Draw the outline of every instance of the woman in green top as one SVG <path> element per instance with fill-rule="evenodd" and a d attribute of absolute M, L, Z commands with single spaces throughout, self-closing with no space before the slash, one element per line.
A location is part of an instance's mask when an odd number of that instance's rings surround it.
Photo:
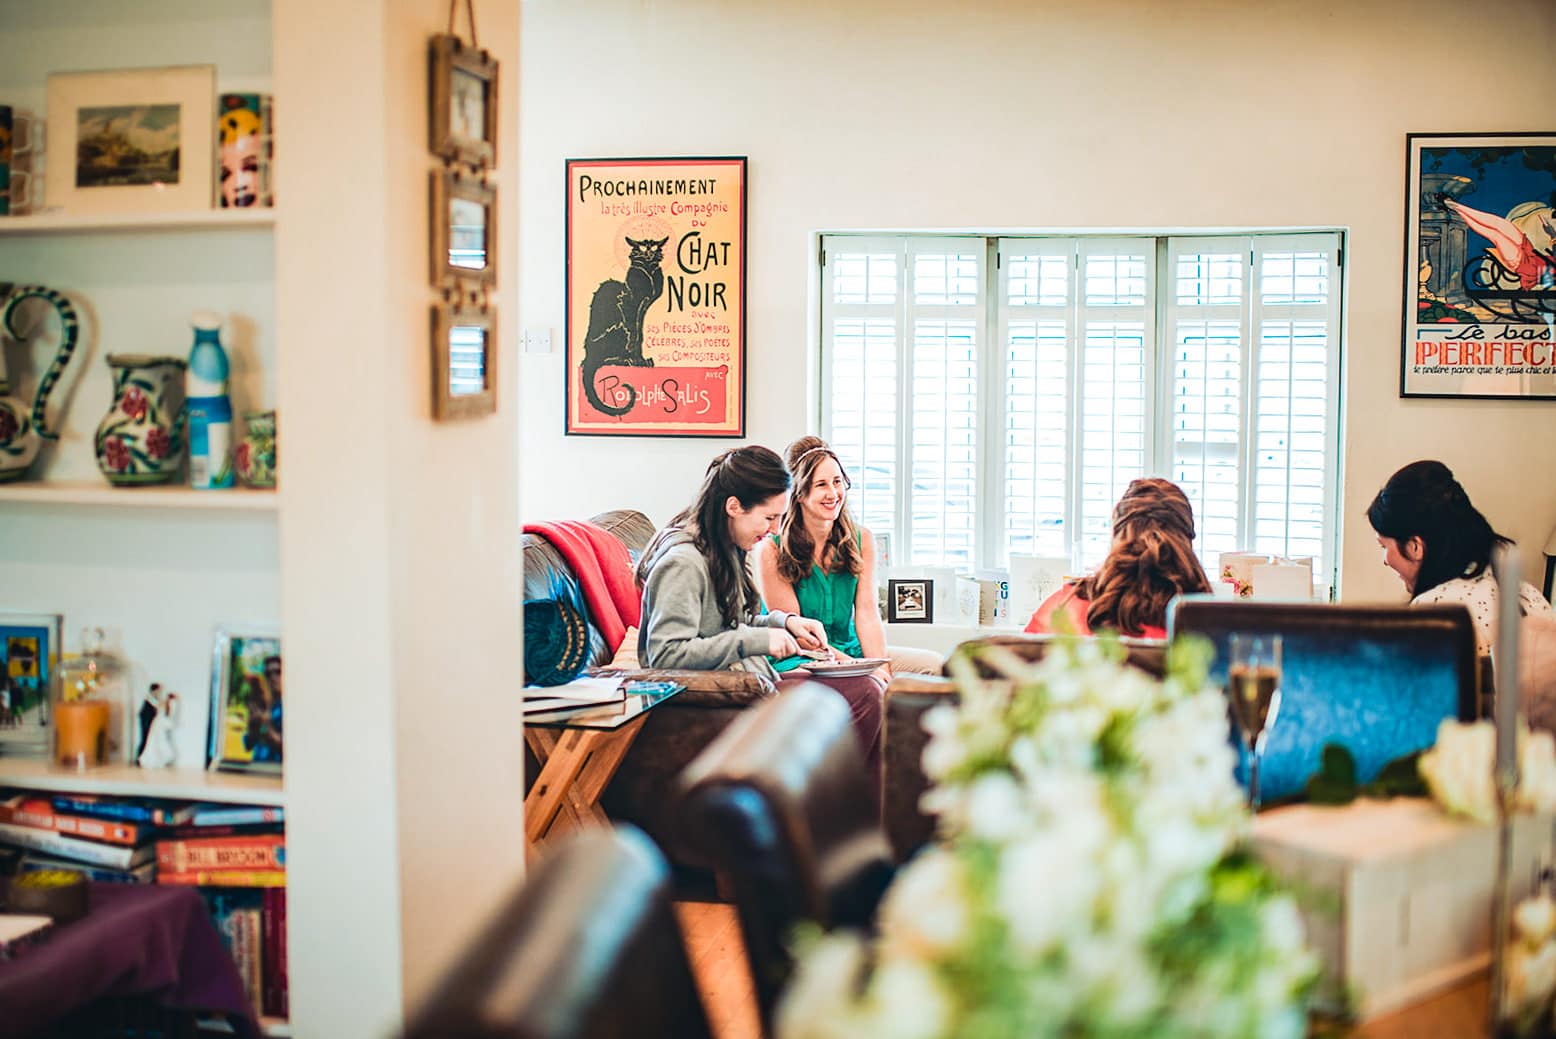
<path fill-rule="evenodd" d="M 941 657 L 923 651 L 887 649 L 877 604 L 874 565 L 876 553 L 873 535 L 855 522 L 845 506 L 849 481 L 836 454 L 819 438 L 809 435 L 789 447 L 786 463 L 793 480 L 788 508 L 778 533 L 757 549 L 756 571 L 761 593 L 769 609 L 789 612 L 820 621 L 837 656 L 891 659 L 873 674 L 883 683 L 889 681 L 893 669 L 939 673 Z M 803 667 L 804 657 L 778 663 L 779 667 Z"/>

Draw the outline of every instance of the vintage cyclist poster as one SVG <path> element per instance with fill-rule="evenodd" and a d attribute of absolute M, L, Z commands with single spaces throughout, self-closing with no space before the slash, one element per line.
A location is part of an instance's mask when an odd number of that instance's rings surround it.
<path fill-rule="evenodd" d="M 1556 397 L 1556 207 L 1556 134 L 1412 134 L 1407 137 L 1406 301 L 1401 396 L 1521 399 Z"/>
<path fill-rule="evenodd" d="M 573 435 L 740 437 L 744 435 L 745 241 L 746 158 L 688 158 L 577 159 L 567 160 L 566 377 L 566 434 Z"/>

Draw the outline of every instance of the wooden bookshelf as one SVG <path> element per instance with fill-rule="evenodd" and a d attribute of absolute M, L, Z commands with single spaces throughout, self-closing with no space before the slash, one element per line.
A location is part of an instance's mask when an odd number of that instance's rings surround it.
<path fill-rule="evenodd" d="M 284 807 L 284 787 L 280 776 L 209 771 L 195 768 L 146 769 L 126 764 L 113 764 L 83 771 L 61 768 L 44 759 L 0 757 L 0 786 L 45 791 Z"/>

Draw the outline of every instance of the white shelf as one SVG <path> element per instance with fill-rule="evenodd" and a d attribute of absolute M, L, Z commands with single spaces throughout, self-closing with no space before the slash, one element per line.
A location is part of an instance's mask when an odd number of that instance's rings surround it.
<path fill-rule="evenodd" d="M 276 221 L 275 208 L 244 208 L 144 214 L 102 214 L 90 215 L 57 213 L 0 217 L 0 236 L 118 233 L 140 233 L 162 231 L 187 231 L 233 229 L 269 229 Z"/>
<path fill-rule="evenodd" d="M 0 757 L 0 786 L 59 792 L 276 806 L 284 806 L 284 789 L 280 776 L 207 771 L 199 769 L 147 769 L 125 764 L 113 764 L 83 771 L 60 768 L 45 759 Z"/>
<path fill-rule="evenodd" d="M 0 503 L 14 503 L 116 507 L 274 512 L 277 508 L 277 496 L 274 491 L 236 488 L 224 490 L 197 490 L 182 486 L 117 487 L 98 481 L 77 482 L 24 482 L 0 485 Z"/>

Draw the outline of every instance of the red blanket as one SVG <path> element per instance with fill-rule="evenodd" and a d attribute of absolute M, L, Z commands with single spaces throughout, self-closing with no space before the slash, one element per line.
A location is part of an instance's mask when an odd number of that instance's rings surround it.
<path fill-rule="evenodd" d="M 624 638 L 627 627 L 638 626 L 640 622 L 640 595 L 634 579 L 632 563 L 625 545 L 598 525 L 585 521 L 558 521 L 524 525 L 524 533 L 541 536 L 553 544 L 569 565 L 578 579 L 591 618 L 614 653 Z"/>

